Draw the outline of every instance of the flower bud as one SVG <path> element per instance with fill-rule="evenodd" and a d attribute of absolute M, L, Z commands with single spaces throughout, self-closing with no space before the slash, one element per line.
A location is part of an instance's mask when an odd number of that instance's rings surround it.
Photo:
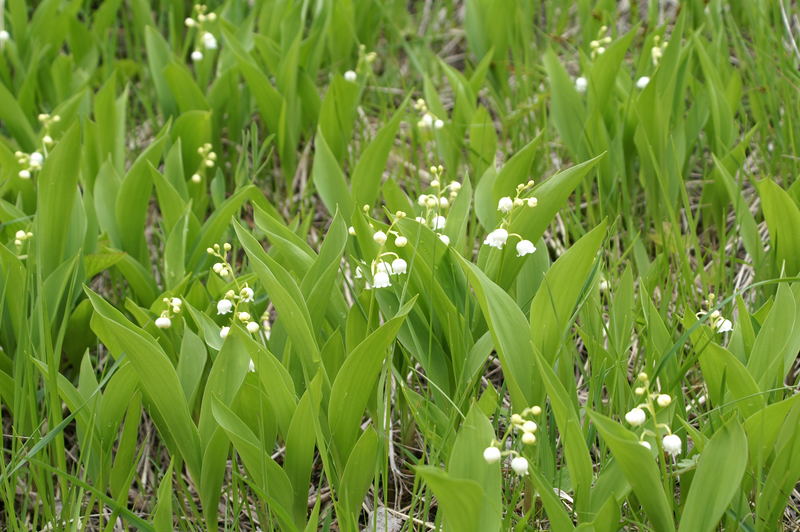
<path fill-rule="evenodd" d="M 155 320 L 155 326 L 161 329 L 165 329 L 170 328 L 172 323 L 169 317 L 163 316 L 161 316 Z"/>
<path fill-rule="evenodd" d="M 638 407 L 634 408 L 625 414 L 625 418 L 627 422 L 633 426 L 639 426 L 643 424 L 646 420 L 646 412 Z"/>
<path fill-rule="evenodd" d="M 491 446 L 485 449 L 483 453 L 484 460 L 488 463 L 491 464 L 498 462 L 501 458 L 501 451 L 497 447 Z"/>
<path fill-rule="evenodd" d="M 661 394 L 657 396 L 656 401 L 658 405 L 662 407 L 666 407 L 670 405 L 671 403 L 671 396 L 666 394 Z"/>
<path fill-rule="evenodd" d="M 521 438 L 523 444 L 528 445 L 532 445 L 536 443 L 536 436 L 531 432 L 524 432 Z"/>
<path fill-rule="evenodd" d="M 396 247 L 400 247 L 401 248 L 406 246 L 408 242 L 408 239 L 404 236 L 399 236 L 395 239 L 394 243 Z"/>

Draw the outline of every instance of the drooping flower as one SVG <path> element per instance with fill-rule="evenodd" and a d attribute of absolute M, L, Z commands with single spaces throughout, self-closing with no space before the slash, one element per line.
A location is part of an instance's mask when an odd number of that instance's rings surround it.
<path fill-rule="evenodd" d="M 531 241 L 527 240 L 521 240 L 516 244 L 517 256 L 519 257 L 534 253 L 536 250 L 536 248 Z"/>
<path fill-rule="evenodd" d="M 514 201 L 510 197 L 506 196 L 501 198 L 498 203 L 498 207 L 497 208 L 499 212 L 507 213 L 511 211 L 514 205 Z"/>
<path fill-rule="evenodd" d="M 387 239 L 387 234 L 382 231 L 378 231 L 373 234 L 373 240 L 377 243 L 381 245 L 385 243 Z"/>
<path fill-rule="evenodd" d="M 656 401 L 658 405 L 662 407 L 666 407 L 670 405 L 671 403 L 671 396 L 667 394 L 661 394 L 657 396 Z"/>
<path fill-rule="evenodd" d="M 202 61 L 203 57 L 203 53 L 199 50 L 194 50 L 191 54 L 190 58 L 191 57 L 192 61 L 197 62 Z"/>
<path fill-rule="evenodd" d="M 536 443 L 536 437 L 533 432 L 524 432 L 521 438 L 522 443 L 526 445 L 532 445 Z"/>
<path fill-rule="evenodd" d="M 631 410 L 625 414 L 625 418 L 627 422 L 633 426 L 638 426 L 643 424 L 646 420 L 646 415 L 645 411 L 640 408 L 636 407 Z"/>
<path fill-rule="evenodd" d="M 527 475 L 529 466 L 527 459 L 523 457 L 519 456 L 512 459 L 511 466 L 515 473 L 521 476 Z"/>
<path fill-rule="evenodd" d="M 484 449 L 483 456 L 485 461 L 490 464 L 497 463 L 501 458 L 501 451 L 497 447 L 491 446 Z"/>
<path fill-rule="evenodd" d="M 240 297 L 241 297 L 243 302 L 252 302 L 254 299 L 254 290 L 247 286 L 246 286 L 241 289 L 240 293 Z"/>
<path fill-rule="evenodd" d="M 204 32 L 201 38 L 204 48 L 208 50 L 216 50 L 218 47 L 218 43 L 215 37 L 212 33 L 208 32 Z"/>
<path fill-rule="evenodd" d="M 582 76 L 575 79 L 575 87 L 578 93 L 585 93 L 587 89 L 588 85 L 588 80 L 584 77 Z"/>
<path fill-rule="evenodd" d="M 665 452 L 674 457 L 680 454 L 682 449 L 682 443 L 681 438 L 674 434 L 669 434 L 663 437 L 662 444 Z"/>
<path fill-rule="evenodd" d="M 227 299 L 223 299 L 218 301 L 217 306 L 217 315 L 223 315 L 227 314 L 231 312 L 233 307 L 233 303 Z"/>
<path fill-rule="evenodd" d="M 408 239 L 404 236 L 398 236 L 395 240 L 394 244 L 396 245 L 394 246 L 401 248 L 406 246 L 408 242 Z"/>
<path fill-rule="evenodd" d="M 509 236 L 508 231 L 502 228 L 498 228 L 489 233 L 483 243 L 485 245 L 499 249 L 502 249 L 506 242 Z"/>
<path fill-rule="evenodd" d="M 438 236 L 439 240 L 447 246 L 450 244 L 450 240 L 448 236 L 444 234 L 438 234 Z"/>
<path fill-rule="evenodd" d="M 641 90 L 642 90 L 647 87 L 651 79 L 647 76 L 641 76 L 636 82 L 636 87 Z"/>
<path fill-rule="evenodd" d="M 251 321 L 246 324 L 246 330 L 252 334 L 253 334 L 257 333 L 260 329 L 260 327 L 258 323 L 254 321 Z"/>
<path fill-rule="evenodd" d="M 392 261 L 391 265 L 391 269 L 393 274 L 405 274 L 407 271 L 407 262 L 401 258 L 397 258 Z"/>
<path fill-rule="evenodd" d="M 163 329 L 167 329 L 171 327 L 172 323 L 170 318 L 165 316 L 161 316 L 155 320 L 155 324 L 157 328 Z"/>
<path fill-rule="evenodd" d="M 431 223 L 432 228 L 434 231 L 443 229 L 445 227 L 446 223 L 446 218 L 443 216 L 439 215 L 434 217 Z"/>
<path fill-rule="evenodd" d="M 344 79 L 349 82 L 354 82 L 357 80 L 357 76 L 356 72 L 352 70 L 349 70 L 344 73 Z"/>
<path fill-rule="evenodd" d="M 639 444 L 649 450 L 652 448 L 650 443 L 646 441 L 643 440 L 639 442 Z"/>
<path fill-rule="evenodd" d="M 223 326 L 219 332 L 220 338 L 224 339 L 229 335 L 230 331 L 230 327 L 228 326 Z"/>
<path fill-rule="evenodd" d="M 374 288 L 379 288 L 390 287 L 391 285 L 390 277 L 388 273 L 384 271 L 377 271 L 373 277 L 373 284 Z"/>
<path fill-rule="evenodd" d="M 536 423 L 532 420 L 528 420 L 523 423 L 521 428 L 524 432 L 535 433 L 538 427 Z"/>

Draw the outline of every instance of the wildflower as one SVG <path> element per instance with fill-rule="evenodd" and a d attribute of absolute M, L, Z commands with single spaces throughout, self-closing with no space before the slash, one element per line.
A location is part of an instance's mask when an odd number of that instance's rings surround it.
<path fill-rule="evenodd" d="M 197 23 L 196 22 L 193 18 L 190 17 L 186 17 L 184 21 L 185 25 L 190 28 L 196 26 Z"/>
<path fill-rule="evenodd" d="M 435 129 L 442 129 L 444 126 L 444 122 L 440 119 L 436 119 L 433 124 Z"/>
<path fill-rule="evenodd" d="M 494 247 L 498 249 L 502 249 L 506 242 L 509 236 L 508 231 L 502 228 L 498 228 L 489 233 L 483 243 L 485 245 L 489 245 L 490 247 Z"/>
<path fill-rule="evenodd" d="M 39 152 L 37 151 L 30 154 L 30 166 L 35 169 L 41 168 L 44 160 L 44 156 Z"/>
<path fill-rule="evenodd" d="M 519 414 L 513 414 L 510 419 L 513 424 L 518 425 L 523 423 L 524 421 L 521 415 Z"/>
<path fill-rule="evenodd" d="M 192 61 L 197 62 L 201 61 L 204 57 L 202 52 L 199 50 L 195 50 L 191 53 L 191 57 Z"/>
<path fill-rule="evenodd" d="M 641 76 L 636 82 L 636 86 L 638 89 L 642 89 L 646 88 L 650 81 L 650 78 L 647 76 Z"/>
<path fill-rule="evenodd" d="M 440 241 L 446 245 L 446 246 L 450 244 L 450 240 L 448 236 L 444 234 L 439 234 L 438 236 Z"/>
<path fill-rule="evenodd" d="M 670 455 L 674 457 L 681 453 L 682 445 L 681 438 L 674 434 L 669 434 L 663 437 L 662 443 L 664 450 Z"/>
<path fill-rule="evenodd" d="M 534 253 L 536 250 L 536 248 L 531 241 L 527 240 L 521 240 L 516 244 L 517 256 L 519 257 Z"/>
<path fill-rule="evenodd" d="M 172 323 L 170 318 L 166 316 L 161 316 L 155 320 L 155 324 L 157 328 L 163 329 L 167 329 L 171 327 Z"/>
<path fill-rule="evenodd" d="M 540 406 L 536 405 L 538 406 L 535 406 L 531 407 L 531 412 L 532 414 L 537 416 L 541 414 L 542 410 Z"/>
<path fill-rule="evenodd" d="M 349 226 L 348 228 L 348 232 L 351 236 L 355 236 L 356 235 L 356 231 L 354 227 L 353 226 Z"/>
<path fill-rule="evenodd" d="M 239 312 L 238 315 L 238 319 L 243 322 L 246 322 L 250 320 L 251 316 L 248 312 Z"/>
<path fill-rule="evenodd" d="M 445 197 L 444 196 L 439 198 L 439 207 L 445 209 L 449 207 L 449 200 Z"/>
<path fill-rule="evenodd" d="M 202 181 L 202 177 L 200 174 L 196 173 L 194 173 L 191 177 L 191 181 L 196 184 L 198 184 Z"/>
<path fill-rule="evenodd" d="M 538 428 L 537 425 L 534 421 L 528 420 L 522 424 L 522 430 L 527 433 L 532 433 L 536 432 L 537 428 Z"/>
<path fill-rule="evenodd" d="M 536 440 L 536 436 L 531 432 L 524 432 L 521 439 L 523 444 L 527 445 L 531 445 L 535 444 Z"/>
<path fill-rule="evenodd" d="M 439 201 L 437 197 L 434 195 L 427 195 L 426 198 L 425 202 L 425 206 L 429 208 L 435 208 L 439 205 Z"/>
<path fill-rule="evenodd" d="M 459 182 L 455 181 L 451 181 L 449 185 L 449 187 L 452 191 L 457 193 L 461 189 L 461 185 Z"/>
<path fill-rule="evenodd" d="M 401 258 L 397 258 L 392 261 L 391 265 L 391 269 L 393 274 L 405 274 L 407 271 L 407 262 Z"/>
<path fill-rule="evenodd" d="M 395 239 L 394 243 L 396 247 L 400 247 L 401 248 L 406 246 L 408 242 L 407 238 L 403 236 L 399 236 Z"/>
<path fill-rule="evenodd" d="M 252 302 L 254 299 L 254 293 L 253 289 L 247 286 L 243 287 L 240 292 L 240 298 L 241 296 L 243 302 Z"/>
<path fill-rule="evenodd" d="M 1 45 L 10 40 L 10 35 L 8 31 L 4 30 L 0 30 L 0 45 Z"/>
<path fill-rule="evenodd" d="M 527 459 L 523 457 L 519 456 L 512 459 L 511 466 L 515 473 L 521 476 L 527 475 L 529 466 Z"/>
<path fill-rule="evenodd" d="M 354 276 L 356 279 L 360 279 L 363 278 L 363 272 L 360 266 L 357 266 L 355 270 Z"/>
<path fill-rule="evenodd" d="M 671 403 L 671 396 L 666 394 L 661 394 L 657 396 L 656 401 L 658 405 L 662 407 L 666 407 L 670 405 Z"/>
<path fill-rule="evenodd" d="M 506 213 L 511 211 L 514 205 L 514 201 L 509 197 L 505 196 L 507 197 L 503 197 L 499 200 L 497 209 L 501 212 Z"/>
<path fill-rule="evenodd" d="M 423 206 L 422 207 L 426 206 L 427 202 L 427 197 L 429 197 L 425 194 L 421 194 L 418 198 L 417 202 L 419 206 Z"/>
<path fill-rule="evenodd" d="M 640 396 L 644 395 L 646 391 L 644 387 L 636 387 L 634 390 L 635 395 Z"/>
<path fill-rule="evenodd" d="M 221 328 L 219 334 L 221 339 L 226 339 L 230 332 L 230 328 L 229 326 L 225 326 Z"/>
<path fill-rule="evenodd" d="M 631 410 L 625 414 L 625 418 L 628 423 L 633 426 L 638 426 L 643 424 L 646 419 L 646 415 L 645 411 L 640 408 L 636 407 Z"/>
<path fill-rule="evenodd" d="M 260 329 L 260 327 L 258 323 L 253 321 L 246 323 L 246 327 L 247 331 L 253 334 L 257 333 Z"/>
<path fill-rule="evenodd" d="M 212 33 L 208 32 L 204 32 L 201 38 L 204 48 L 208 50 L 216 50 L 218 47 L 218 43 L 215 37 Z"/>
<path fill-rule="evenodd" d="M 642 440 L 644 441 L 640 441 L 639 444 L 640 445 L 645 448 L 649 450 L 652 448 L 650 443 L 646 441 Z"/>
<path fill-rule="evenodd" d="M 417 124 L 419 128 L 427 129 L 433 126 L 434 120 L 433 116 L 430 113 L 426 112 L 418 122 Z"/>
<path fill-rule="evenodd" d="M 378 231 L 373 234 L 373 240 L 377 243 L 381 245 L 385 243 L 387 239 L 387 234 L 382 231 Z"/>
<path fill-rule="evenodd" d="M 352 70 L 349 70 L 344 73 L 344 79 L 349 82 L 354 82 L 357 80 L 357 76 L 356 72 Z"/>
<path fill-rule="evenodd" d="M 379 261 L 375 266 L 375 270 L 378 272 L 383 272 L 390 275 L 393 273 L 392 266 L 388 263 L 384 261 Z"/>
<path fill-rule="evenodd" d="M 483 453 L 484 460 L 488 463 L 491 464 L 498 462 L 501 458 L 501 451 L 497 447 L 491 446 L 485 449 Z"/>
<path fill-rule="evenodd" d="M 229 313 L 232 311 L 233 303 L 227 299 L 223 299 L 217 302 L 217 315 L 224 315 Z"/>
<path fill-rule="evenodd" d="M 587 89 L 588 85 L 588 80 L 584 77 L 582 76 L 575 79 L 575 87 L 578 93 L 585 93 Z"/>
<path fill-rule="evenodd" d="M 426 223 L 426 219 L 424 217 L 418 216 L 416 218 L 415 216 L 415 221 L 421 224 L 425 224 Z"/>
<path fill-rule="evenodd" d="M 23 179 L 29 179 L 31 176 L 31 174 L 29 170 L 23 169 L 25 170 L 21 170 L 18 174 L 19 177 Z"/>
<path fill-rule="evenodd" d="M 446 224 L 446 218 L 443 216 L 439 215 L 434 217 L 431 223 L 431 226 L 433 230 L 439 230 L 444 228 Z"/>
<path fill-rule="evenodd" d="M 382 288 L 391 286 L 390 278 L 388 273 L 384 271 L 377 271 L 373 277 L 373 286 L 376 288 Z"/>
<path fill-rule="evenodd" d="M 18 230 L 15 234 L 15 238 L 19 240 L 25 240 L 26 238 L 26 232 L 23 230 Z"/>

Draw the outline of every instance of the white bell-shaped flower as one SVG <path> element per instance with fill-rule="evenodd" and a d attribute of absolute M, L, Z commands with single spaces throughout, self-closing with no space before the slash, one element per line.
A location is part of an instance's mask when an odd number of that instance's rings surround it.
<path fill-rule="evenodd" d="M 502 249 L 506 242 L 509 236 L 508 231 L 502 228 L 498 228 L 489 233 L 483 243 L 486 245 L 499 249 Z"/>
<path fill-rule="evenodd" d="M 534 253 L 536 250 L 536 248 L 532 242 L 528 240 L 521 240 L 516 244 L 517 256 L 519 257 Z"/>
<path fill-rule="evenodd" d="M 639 426 L 643 424 L 646 420 L 646 413 L 643 409 L 636 407 L 631 410 L 625 414 L 625 418 L 628 423 L 633 426 Z"/>

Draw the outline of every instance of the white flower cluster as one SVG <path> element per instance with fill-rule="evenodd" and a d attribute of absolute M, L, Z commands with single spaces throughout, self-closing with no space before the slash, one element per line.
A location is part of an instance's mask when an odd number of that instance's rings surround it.
<path fill-rule="evenodd" d="M 605 35 L 609 28 L 603 24 L 600 29 L 598 33 L 598 39 L 590 41 L 590 47 L 591 51 L 590 54 L 592 59 L 596 58 L 596 57 L 605 53 L 606 49 L 606 45 L 612 42 L 611 36 Z"/>
<path fill-rule="evenodd" d="M 216 37 L 207 28 L 206 24 L 215 22 L 217 18 L 216 12 L 208 12 L 207 6 L 202 4 L 198 4 L 194 6 L 195 18 L 187 17 L 184 21 L 187 28 L 197 28 L 199 37 L 199 43 L 202 48 L 209 51 L 218 49 L 218 43 Z M 195 47 L 190 56 L 194 62 L 203 61 L 204 55 L 199 46 Z"/>
<path fill-rule="evenodd" d="M 15 154 L 17 161 L 23 168 L 18 172 L 18 176 L 23 179 L 30 179 L 34 172 L 41 170 L 44 160 L 44 156 L 41 152 L 35 151 L 30 154 L 25 153 L 20 151 L 16 151 Z"/>
<path fill-rule="evenodd" d="M 513 471 L 520 476 L 524 476 L 528 474 L 529 468 L 529 463 L 527 459 L 518 452 L 513 450 L 501 451 L 506 445 L 506 441 L 512 435 L 514 431 L 521 435 L 520 439 L 523 445 L 532 445 L 536 443 L 536 438 L 535 434 L 538 429 L 537 423 L 531 419 L 527 419 L 529 415 L 537 416 L 541 414 L 541 407 L 537 406 L 533 406 L 525 409 L 521 413 L 512 415 L 508 426 L 505 433 L 501 439 L 492 441 L 491 445 L 483 451 L 483 458 L 489 464 L 498 463 L 504 455 L 509 455 L 513 456 L 510 464 Z"/>
<path fill-rule="evenodd" d="M 249 333 L 255 334 L 263 330 L 265 338 L 269 340 L 270 332 L 269 316 L 266 312 L 262 315 L 260 325 L 247 310 L 240 310 L 239 305 L 253 303 L 255 299 L 255 291 L 246 283 L 240 285 L 234 273 L 234 268 L 227 259 L 227 253 L 233 248 L 229 242 L 222 245 L 216 244 L 206 249 L 208 254 L 218 259 L 212 266 L 212 271 L 224 279 L 229 279 L 236 289 L 231 289 L 226 292 L 223 298 L 216 303 L 217 315 L 226 315 L 231 314 L 231 325 L 222 327 L 219 334 L 224 340 L 229 334 L 233 324 L 237 319 Z"/>
<path fill-rule="evenodd" d="M 650 381 L 648 375 L 644 372 L 640 372 L 637 377 L 639 384 L 634 390 L 634 394 L 644 398 L 645 402 L 628 411 L 624 416 L 627 423 L 634 427 L 640 427 L 646 423 L 649 413 L 655 430 L 645 429 L 640 435 L 640 445 L 648 449 L 652 448 L 651 443 L 644 438 L 657 438 L 659 433 L 664 434 L 661 443 L 664 452 L 674 457 L 681 453 L 682 445 L 681 438 L 672 433 L 668 425 L 656 422 L 656 407 L 665 408 L 670 406 L 672 399 L 670 395 L 650 390 Z"/>
<path fill-rule="evenodd" d="M 497 249 L 503 249 L 509 238 L 514 237 L 519 240 L 516 246 L 517 256 L 520 257 L 533 253 L 537 250 L 534 245 L 530 240 L 524 239 L 519 235 L 515 233 L 510 233 L 505 227 L 508 225 L 512 211 L 516 208 L 526 206 L 532 208 L 537 206 L 538 202 L 537 198 L 532 196 L 525 198 L 519 197 L 528 190 L 533 187 L 534 181 L 530 179 L 527 183 L 518 185 L 516 191 L 516 196 L 513 198 L 507 196 L 499 199 L 497 210 L 502 214 L 503 218 L 500 226 L 489 233 L 484 240 L 483 244 Z"/>
<path fill-rule="evenodd" d="M 15 234 L 15 238 L 14 243 L 17 248 L 21 248 L 24 242 L 29 239 L 33 237 L 33 232 L 27 232 L 23 230 L 18 230 Z"/>
<path fill-rule="evenodd" d="M 183 301 L 177 297 L 165 297 L 162 301 L 166 304 L 166 308 L 155 321 L 155 325 L 160 329 L 167 329 L 171 327 L 173 318 L 181 312 Z"/>
<path fill-rule="evenodd" d="M 428 108 L 424 99 L 420 98 L 415 102 L 414 107 L 417 111 L 421 113 L 421 117 L 416 126 L 421 129 L 429 129 L 433 128 L 438 130 L 444 127 L 444 121 L 434 115 Z"/>
<path fill-rule="evenodd" d="M 658 66 L 659 62 L 663 55 L 664 49 L 668 46 L 668 41 L 664 41 L 663 43 L 660 43 L 660 36 L 656 35 L 653 39 L 653 46 L 651 49 L 651 59 L 654 66 Z"/>
<path fill-rule="evenodd" d="M 196 184 L 201 182 L 206 170 L 214 167 L 217 159 L 217 155 L 212 149 L 212 145 L 208 142 L 197 148 L 197 153 L 202 157 L 197 170 L 191 177 L 191 181 Z"/>
<path fill-rule="evenodd" d="M 59 115 L 52 115 L 45 113 L 38 114 L 38 119 L 42 126 L 42 146 L 41 151 L 35 151 L 29 154 L 19 151 L 15 151 L 15 157 L 22 168 L 18 173 L 18 177 L 25 179 L 30 179 L 34 172 L 41 170 L 48 150 L 54 143 L 51 133 L 51 128 L 55 123 L 60 122 L 61 118 Z"/>
<path fill-rule="evenodd" d="M 713 310 L 712 312 L 700 311 L 696 313 L 696 317 L 699 319 L 708 314 L 708 321 L 710 326 L 718 333 L 723 333 L 733 331 L 733 325 L 731 321 L 723 317 L 719 310 Z M 716 296 L 712 293 L 710 293 L 705 301 L 705 305 L 709 309 L 713 307 Z"/>
<path fill-rule="evenodd" d="M 440 232 L 446 227 L 446 218 L 444 215 L 451 204 L 457 197 L 461 187 L 461 183 L 453 180 L 448 183 L 443 185 L 443 181 L 444 167 L 440 165 L 436 166 L 431 166 L 429 170 L 432 177 L 430 185 L 433 189 L 433 193 L 420 195 L 417 200 L 417 204 L 424 209 L 422 215 L 415 218 L 417 222 L 430 227 L 445 245 L 449 245 L 450 241 L 448 236 Z"/>
<path fill-rule="evenodd" d="M 397 211 L 392 222 L 386 231 L 378 230 L 372 234 L 372 238 L 380 247 L 375 259 L 373 259 L 369 268 L 371 280 L 367 280 L 365 286 L 367 290 L 374 288 L 386 288 L 392 286 L 391 277 L 407 273 L 408 265 L 406 261 L 395 252 L 385 249 L 390 235 L 394 237 L 394 246 L 401 249 L 407 245 L 408 239 L 393 228 L 397 221 L 406 217 L 406 213 L 402 211 Z M 355 268 L 355 278 L 361 280 L 364 276 L 364 271 L 360 265 Z M 355 235 L 355 230 L 351 227 L 349 231 L 351 235 Z M 364 205 L 365 212 L 369 210 L 369 206 Z"/>

